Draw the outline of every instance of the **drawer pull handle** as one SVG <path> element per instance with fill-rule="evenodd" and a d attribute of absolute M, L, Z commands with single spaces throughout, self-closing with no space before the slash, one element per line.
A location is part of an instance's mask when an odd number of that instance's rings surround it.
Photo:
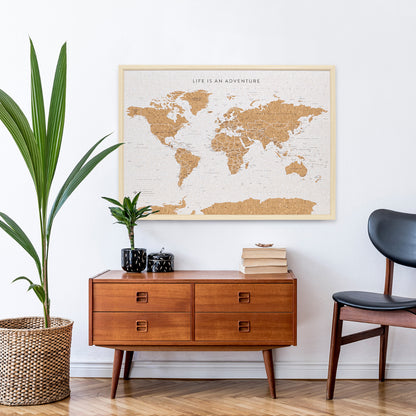
<path fill-rule="evenodd" d="M 238 302 L 241 303 L 250 303 L 250 292 L 238 292 Z"/>
<path fill-rule="evenodd" d="M 137 332 L 148 332 L 148 321 L 146 320 L 139 320 L 137 321 L 136 322 L 136 328 Z"/>
<path fill-rule="evenodd" d="M 250 332 L 250 321 L 238 321 L 238 331 L 242 333 L 246 333 Z"/>
<path fill-rule="evenodd" d="M 148 303 L 148 292 L 137 292 L 136 295 L 136 302 L 144 303 Z"/>

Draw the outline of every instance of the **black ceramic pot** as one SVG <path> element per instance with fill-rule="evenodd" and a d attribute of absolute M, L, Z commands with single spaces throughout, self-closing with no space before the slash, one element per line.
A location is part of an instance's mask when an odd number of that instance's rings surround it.
<path fill-rule="evenodd" d="M 174 255 L 170 253 L 164 253 L 163 249 L 158 253 L 150 253 L 148 256 L 148 260 L 147 271 L 150 272 L 157 273 L 170 272 L 174 271 Z"/>
<path fill-rule="evenodd" d="M 133 249 L 127 248 L 121 249 L 121 266 L 124 271 L 129 272 L 142 272 L 146 267 L 146 249 L 142 248 L 137 248 Z"/>

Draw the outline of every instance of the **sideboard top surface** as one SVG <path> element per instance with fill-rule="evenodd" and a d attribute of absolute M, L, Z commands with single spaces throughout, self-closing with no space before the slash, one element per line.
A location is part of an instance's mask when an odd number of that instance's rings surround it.
<path fill-rule="evenodd" d="M 277 274 L 251 274 L 247 275 L 238 271 L 228 270 L 224 271 L 218 270 L 187 270 L 162 273 L 153 273 L 149 272 L 135 273 L 128 273 L 121 270 L 108 270 L 92 278 L 98 282 L 113 282 L 116 280 L 135 283 L 140 282 L 173 282 L 199 281 L 203 282 L 230 281 L 236 281 L 240 283 L 253 281 L 260 282 L 269 282 L 292 283 L 295 278 L 292 272 Z"/>

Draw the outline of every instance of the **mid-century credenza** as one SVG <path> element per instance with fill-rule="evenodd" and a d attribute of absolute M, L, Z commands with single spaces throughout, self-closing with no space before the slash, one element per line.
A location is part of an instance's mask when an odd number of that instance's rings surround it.
<path fill-rule="evenodd" d="M 257 350 L 262 351 L 271 395 L 276 398 L 272 349 L 296 344 L 297 281 L 292 272 L 281 274 L 258 274 L 246 275 L 236 271 L 178 271 L 167 273 L 126 273 L 122 271 L 107 271 L 89 280 L 89 344 L 115 349 L 114 357 L 111 396 L 115 398 L 124 352 L 126 352 L 124 378 L 128 379 L 134 351 L 155 350 Z"/>

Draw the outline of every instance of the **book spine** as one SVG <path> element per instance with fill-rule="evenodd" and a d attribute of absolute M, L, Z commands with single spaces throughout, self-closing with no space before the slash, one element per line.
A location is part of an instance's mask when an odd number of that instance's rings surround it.
<path fill-rule="evenodd" d="M 268 266 L 287 266 L 287 259 L 265 258 L 254 259 L 250 258 L 243 258 L 242 261 L 242 265 L 246 267 Z"/>
<path fill-rule="evenodd" d="M 250 267 L 246 267 L 242 265 L 240 267 L 240 271 L 245 274 L 259 274 L 280 273 L 287 273 L 287 267 L 285 266 L 268 266 Z"/>
<path fill-rule="evenodd" d="M 286 259 L 286 252 L 265 253 L 251 252 L 243 252 L 242 254 L 242 258 L 245 259 L 271 258 L 278 259 Z"/>

